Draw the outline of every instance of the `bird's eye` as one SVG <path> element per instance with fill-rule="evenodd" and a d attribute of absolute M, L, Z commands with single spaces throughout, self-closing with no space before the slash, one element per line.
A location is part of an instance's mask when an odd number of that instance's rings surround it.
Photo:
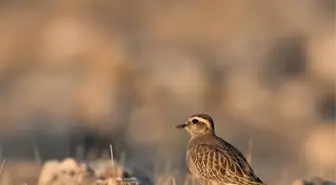
<path fill-rule="evenodd" d="M 197 119 L 193 119 L 192 121 L 194 124 L 198 123 L 198 120 Z"/>

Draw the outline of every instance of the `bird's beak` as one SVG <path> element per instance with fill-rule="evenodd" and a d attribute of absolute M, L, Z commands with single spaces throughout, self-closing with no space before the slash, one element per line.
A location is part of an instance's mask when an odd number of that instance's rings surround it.
<path fill-rule="evenodd" d="M 182 129 L 186 127 L 188 125 L 184 124 L 179 125 L 175 126 L 176 129 Z"/>

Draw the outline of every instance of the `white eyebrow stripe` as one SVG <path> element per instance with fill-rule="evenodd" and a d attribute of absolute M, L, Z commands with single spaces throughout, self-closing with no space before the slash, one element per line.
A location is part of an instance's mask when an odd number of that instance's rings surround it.
<path fill-rule="evenodd" d="M 192 122 L 193 118 L 194 119 L 200 120 L 199 121 L 204 123 L 207 124 L 208 128 L 212 128 L 210 122 L 206 119 L 196 116 L 192 117 L 188 120 L 191 122 Z"/>

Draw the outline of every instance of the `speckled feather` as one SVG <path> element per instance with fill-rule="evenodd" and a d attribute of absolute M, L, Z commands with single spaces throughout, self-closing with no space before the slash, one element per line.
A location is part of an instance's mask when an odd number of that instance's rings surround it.
<path fill-rule="evenodd" d="M 229 184 L 236 185 L 265 185 L 257 176 L 252 169 L 243 155 L 239 150 L 229 143 L 218 137 L 213 133 L 208 134 L 200 135 L 191 138 L 188 145 L 187 152 L 187 163 L 190 170 L 194 177 L 198 179 L 201 182 L 206 182 L 212 184 L 225 185 Z M 197 114 L 190 117 L 199 117 L 208 120 L 213 127 L 213 121 L 211 117 L 205 114 Z"/>
<path fill-rule="evenodd" d="M 216 143 L 216 145 L 205 143 L 201 143 L 193 146 L 187 153 L 187 160 L 188 166 L 195 169 L 190 170 L 198 174 L 195 176 L 218 183 L 229 184 L 252 185 L 259 185 L 264 184 L 256 175 L 240 151 L 230 144 L 218 138 L 215 139 L 221 140 L 220 143 L 224 143 L 220 148 Z"/>

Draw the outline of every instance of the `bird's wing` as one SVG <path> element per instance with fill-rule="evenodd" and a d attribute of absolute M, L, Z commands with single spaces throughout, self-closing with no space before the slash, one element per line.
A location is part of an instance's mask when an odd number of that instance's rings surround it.
<path fill-rule="evenodd" d="M 257 177 L 248 163 L 240 151 L 229 144 L 224 146 L 223 148 L 218 148 L 208 144 L 203 143 L 195 146 L 191 149 L 189 153 L 190 157 L 189 158 L 198 172 L 199 175 L 206 179 L 211 180 L 217 182 L 236 184 L 249 185 L 253 184 L 257 185 L 259 184 L 263 184 L 261 180 Z"/>

